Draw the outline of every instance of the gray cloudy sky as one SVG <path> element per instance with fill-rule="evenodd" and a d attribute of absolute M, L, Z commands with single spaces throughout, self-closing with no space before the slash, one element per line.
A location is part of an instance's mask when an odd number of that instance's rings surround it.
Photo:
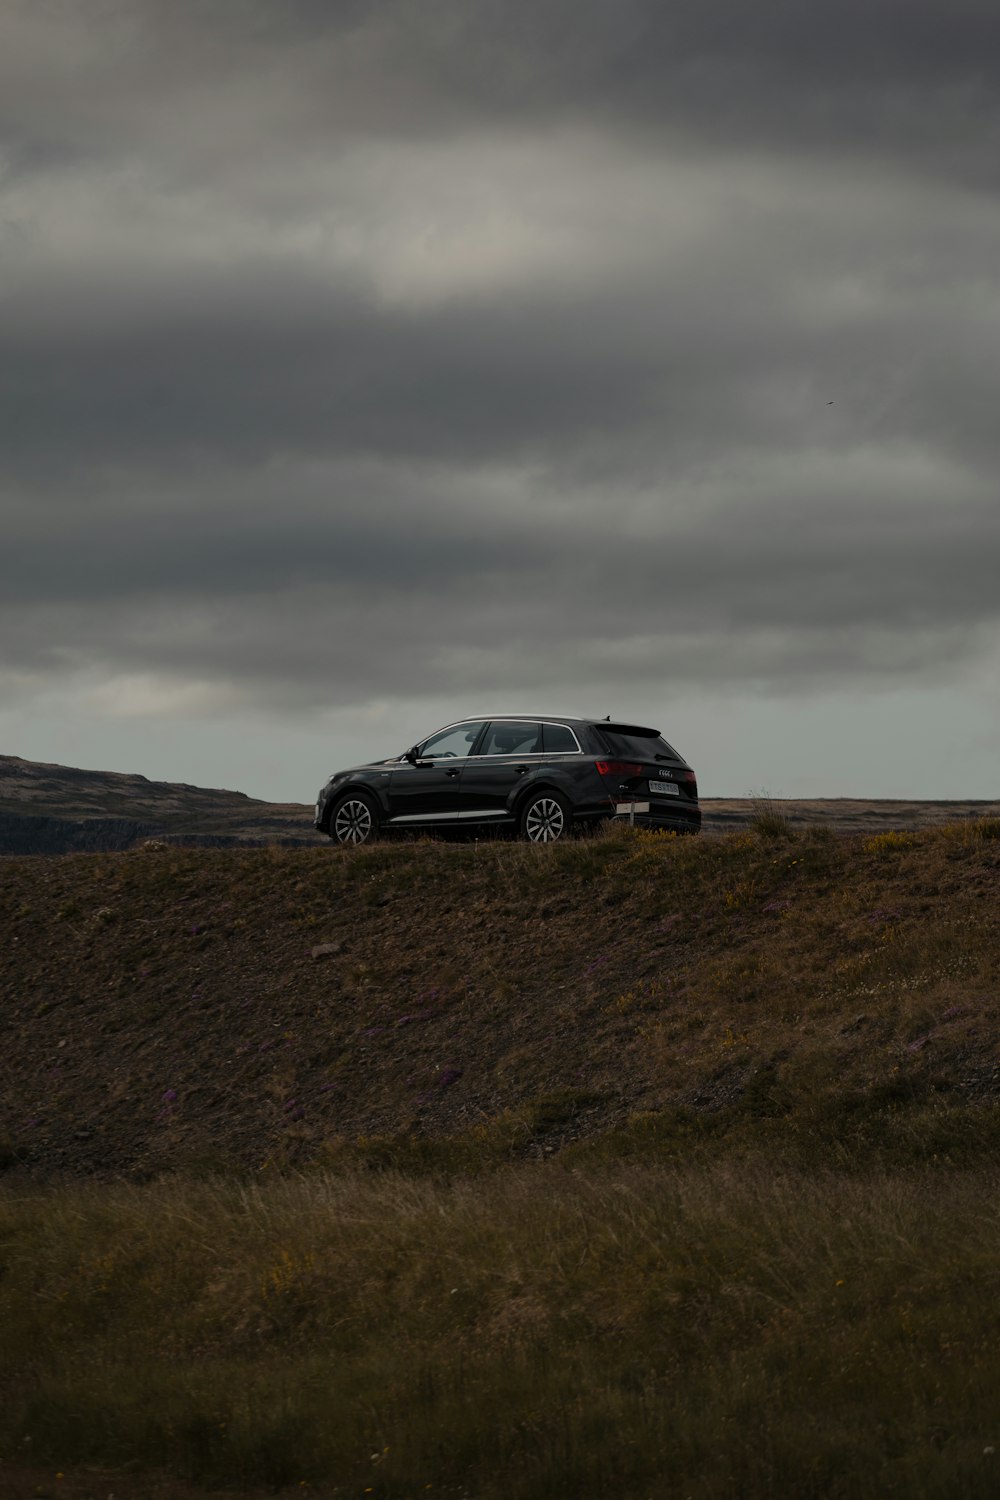
<path fill-rule="evenodd" d="M 0 31 L 0 751 L 305 800 L 334 765 L 399 748 L 458 714 L 539 708 L 639 717 L 660 726 L 698 768 L 704 794 L 1000 796 L 1000 421 L 1000 11 L 991 0 L 774 0 L 4 0 Z"/>

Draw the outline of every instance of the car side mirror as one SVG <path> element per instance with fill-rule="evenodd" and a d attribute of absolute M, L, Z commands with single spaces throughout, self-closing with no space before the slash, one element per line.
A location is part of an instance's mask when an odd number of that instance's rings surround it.
<path fill-rule="evenodd" d="M 418 758 L 418 747 L 412 747 L 404 753 L 403 758 L 407 761 L 412 764 L 416 762 Z"/>

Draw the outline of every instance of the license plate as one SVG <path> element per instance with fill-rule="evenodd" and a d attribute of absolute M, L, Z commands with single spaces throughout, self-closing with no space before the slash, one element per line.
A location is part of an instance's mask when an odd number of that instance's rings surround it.
<path fill-rule="evenodd" d="M 655 781 L 650 780 L 648 784 L 650 792 L 654 793 L 679 796 L 679 787 L 676 783 Z"/>

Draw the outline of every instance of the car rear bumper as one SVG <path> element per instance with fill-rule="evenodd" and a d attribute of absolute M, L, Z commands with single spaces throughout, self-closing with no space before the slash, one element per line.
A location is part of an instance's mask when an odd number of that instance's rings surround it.
<path fill-rule="evenodd" d="M 620 801 L 614 818 L 616 822 L 632 823 L 642 828 L 685 833 L 699 833 L 702 820 L 700 807 L 673 804 L 668 808 L 653 802 L 648 811 L 640 805 L 626 808 Z"/>

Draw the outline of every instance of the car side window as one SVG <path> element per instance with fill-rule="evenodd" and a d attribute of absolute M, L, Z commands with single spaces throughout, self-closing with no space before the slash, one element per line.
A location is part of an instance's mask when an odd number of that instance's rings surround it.
<path fill-rule="evenodd" d="M 425 741 L 420 748 L 420 759 L 462 758 L 469 756 L 483 726 L 483 721 L 463 723 L 438 732 Z"/>
<path fill-rule="evenodd" d="M 567 726 L 548 724 L 542 725 L 544 740 L 544 753 L 552 753 L 575 752 L 579 750 L 579 746 L 573 733 Z"/>
<path fill-rule="evenodd" d="M 490 724 L 480 755 L 486 756 L 503 755 L 529 755 L 541 752 L 541 725 L 526 721 L 496 721 Z"/>

